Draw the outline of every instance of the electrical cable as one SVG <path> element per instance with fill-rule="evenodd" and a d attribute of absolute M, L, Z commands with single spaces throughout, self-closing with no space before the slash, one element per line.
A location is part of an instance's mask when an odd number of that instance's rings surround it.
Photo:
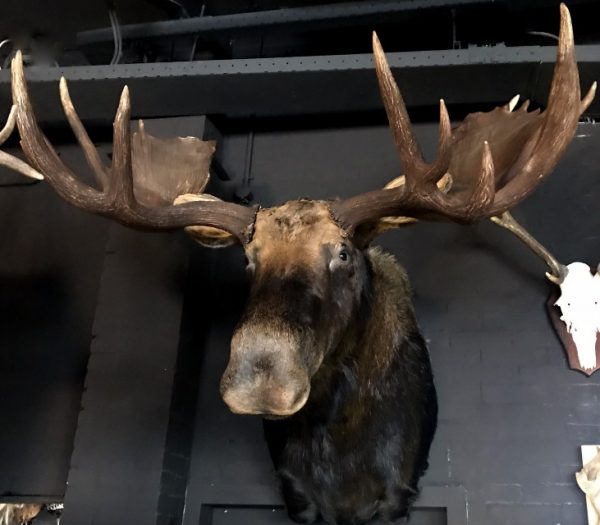
<path fill-rule="evenodd" d="M 191 51 L 189 61 L 193 61 L 195 54 L 195 53 L 197 46 L 198 40 L 200 36 L 199 34 L 196 34 L 194 40 Z M 204 16 L 205 9 L 206 5 L 207 4 L 203 3 L 202 6 L 199 16 L 201 17 Z"/>
<path fill-rule="evenodd" d="M 185 18 L 190 18 L 189 12 L 187 10 L 184 6 L 184 5 L 179 2 L 176 0 L 169 0 L 170 3 L 177 5 L 180 9 Z"/>
<path fill-rule="evenodd" d="M 113 35 L 114 47 L 113 55 L 110 62 L 111 66 L 119 63 L 122 57 L 122 38 L 119 24 L 115 9 L 111 8 L 109 11 L 109 16 Z"/>
<path fill-rule="evenodd" d="M 0 49 L 6 44 L 11 42 L 11 39 L 5 39 L 1 42 L 0 43 Z M 6 63 L 6 61 L 5 61 L 0 68 L 0 70 L 4 68 Z"/>
<path fill-rule="evenodd" d="M 118 37 L 115 23 L 113 17 L 113 10 L 109 8 L 109 16 L 113 38 L 113 54 L 109 63 L 114 65 L 118 52 Z"/>
<path fill-rule="evenodd" d="M 116 9 L 114 12 L 114 18 L 116 25 L 118 38 L 119 46 L 119 51 L 117 59 L 117 64 L 121 62 L 123 51 L 123 41 L 121 31 L 121 27 L 117 16 Z"/>
<path fill-rule="evenodd" d="M 5 39 L 1 42 L 0 43 L 0 49 L 5 45 L 8 43 L 10 43 L 12 40 L 8 38 L 6 39 Z"/>
<path fill-rule="evenodd" d="M 528 31 L 527 33 L 531 35 L 547 37 L 553 39 L 557 41 L 560 40 L 558 36 L 552 33 L 540 31 Z"/>

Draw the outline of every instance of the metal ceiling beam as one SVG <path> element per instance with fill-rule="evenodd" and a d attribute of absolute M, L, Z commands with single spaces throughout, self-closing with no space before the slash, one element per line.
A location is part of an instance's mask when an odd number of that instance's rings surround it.
<path fill-rule="evenodd" d="M 253 31 L 267 28 L 271 30 L 279 27 L 312 25 L 318 24 L 320 30 L 331 26 L 338 27 L 365 23 L 374 18 L 396 14 L 443 7 L 455 7 L 478 4 L 493 4 L 494 0 L 413 0 L 401 2 L 394 0 L 378 0 L 281 9 L 216 16 L 206 16 L 183 19 L 121 26 L 121 37 L 125 40 L 194 34 L 201 34 L 232 31 Z M 113 35 L 111 27 L 81 32 L 77 36 L 77 44 L 81 46 L 113 41 Z"/>
<path fill-rule="evenodd" d="M 120 91 L 125 84 L 129 85 L 132 96 L 133 115 L 137 117 L 161 117 L 187 115 L 222 114 L 232 117 L 259 116 L 282 116 L 371 111 L 382 108 L 370 54 L 315 57 L 260 59 L 59 68 L 27 68 L 27 76 L 36 110 L 42 122 L 64 121 L 58 97 L 58 80 L 62 74 L 69 80 L 74 101 L 83 120 L 104 123 L 111 121 Z M 507 100 L 516 93 L 542 104 L 546 101 L 556 51 L 554 47 L 514 47 L 495 46 L 462 50 L 397 53 L 388 54 L 389 61 L 409 106 L 435 106 L 442 96 L 448 104 L 482 104 L 482 110 L 489 104 Z M 600 75 L 600 45 L 581 45 L 577 50 L 583 91 Z M 0 71 L 0 107 L 6 112 L 10 106 L 9 71 Z M 588 114 L 600 115 L 600 102 L 591 105 Z"/>

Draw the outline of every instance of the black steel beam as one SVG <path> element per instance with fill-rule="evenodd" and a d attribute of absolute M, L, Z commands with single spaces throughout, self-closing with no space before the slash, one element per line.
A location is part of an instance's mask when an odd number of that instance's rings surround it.
<path fill-rule="evenodd" d="M 298 28 L 308 25 L 318 24 L 321 30 L 331 26 L 338 27 L 365 23 L 375 18 L 425 9 L 481 4 L 491 4 L 494 0 L 412 0 L 401 2 L 389 0 L 354 2 L 232 14 L 228 15 L 195 17 L 185 19 L 126 25 L 121 27 L 122 40 L 234 31 L 247 31 L 294 26 Z M 113 35 L 111 27 L 80 32 L 77 36 L 77 45 L 87 45 L 113 41 Z"/>
<path fill-rule="evenodd" d="M 222 114 L 230 117 L 311 115 L 315 114 L 361 112 L 382 109 L 370 54 L 285 58 L 58 68 L 29 68 L 26 72 L 38 116 L 42 122 L 64 121 L 58 97 L 58 79 L 64 74 L 69 80 L 75 104 L 84 120 L 105 123 L 111 121 L 121 88 L 127 83 L 132 94 L 133 115 L 137 117 L 159 117 L 189 115 Z M 449 105 L 460 104 L 491 104 L 507 100 L 517 93 L 543 104 L 546 100 L 556 52 L 554 47 L 517 47 L 493 46 L 461 50 L 391 53 L 388 59 L 409 106 L 434 106 L 442 96 Z M 600 45 L 581 45 L 577 50 L 583 90 L 600 76 Z M 10 80 L 8 71 L 0 71 L 0 106 L 6 113 L 10 105 Z M 589 108 L 588 115 L 600 115 L 600 103 L 596 102 Z"/>

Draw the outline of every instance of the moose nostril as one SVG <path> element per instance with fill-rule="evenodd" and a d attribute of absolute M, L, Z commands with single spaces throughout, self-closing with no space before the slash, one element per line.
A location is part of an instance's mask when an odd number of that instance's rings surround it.
<path fill-rule="evenodd" d="M 257 359 L 253 362 L 252 367 L 254 373 L 258 374 L 262 374 L 267 372 L 273 368 L 273 364 L 272 360 L 268 357 L 264 356 Z"/>

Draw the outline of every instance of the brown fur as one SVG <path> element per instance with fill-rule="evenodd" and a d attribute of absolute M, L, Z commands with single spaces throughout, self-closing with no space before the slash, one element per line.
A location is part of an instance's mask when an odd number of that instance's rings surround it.
<path fill-rule="evenodd" d="M 345 233 L 332 219 L 327 204 L 319 201 L 301 200 L 289 202 L 279 207 L 265 209 L 259 211 L 256 218 L 253 238 L 245 251 L 254 255 L 260 254 L 260 260 L 266 269 L 278 271 L 289 271 L 295 268 L 313 268 L 320 265 L 323 244 L 330 244 L 334 245 L 343 242 L 346 237 Z"/>
<path fill-rule="evenodd" d="M 261 408 L 279 406 L 279 410 L 268 411 L 273 415 L 288 415 L 301 407 L 295 404 L 286 408 L 283 399 L 296 401 L 310 389 L 310 379 L 318 369 L 326 353 L 338 342 L 355 306 L 359 303 L 358 287 L 351 284 L 359 279 L 360 268 L 353 268 L 353 264 L 364 265 L 357 250 L 352 247 L 345 233 L 332 219 L 326 201 L 297 200 L 278 207 L 261 210 L 257 214 L 253 239 L 245 248 L 253 281 L 250 299 L 243 318 L 233 336 L 230 362 L 221 382 L 222 396 L 234 412 L 261 413 Z M 355 261 L 348 261 L 348 271 L 342 276 L 332 276 L 330 265 L 344 245 Z M 274 362 L 270 373 L 256 374 L 256 362 Z M 296 392 L 286 392 L 285 383 Z M 334 278 L 342 281 L 333 287 Z"/>

